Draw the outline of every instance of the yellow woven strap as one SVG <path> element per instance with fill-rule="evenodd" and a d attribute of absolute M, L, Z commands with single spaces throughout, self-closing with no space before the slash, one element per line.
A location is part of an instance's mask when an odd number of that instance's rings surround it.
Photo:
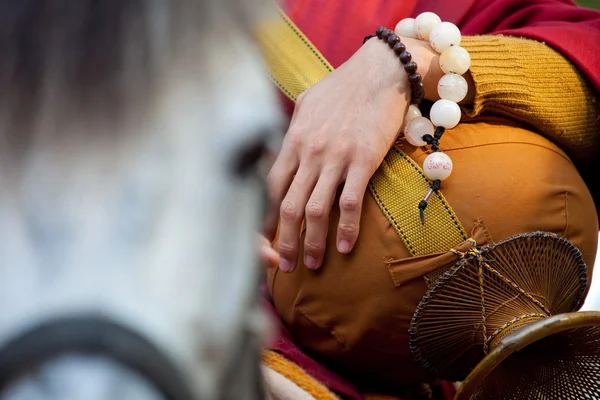
<path fill-rule="evenodd" d="M 446 251 L 465 241 L 468 237 L 464 229 L 450 206 L 439 191 L 430 200 L 425 212 L 426 218 L 425 226 L 420 223 L 418 205 L 420 201 L 430 188 L 431 183 L 417 164 L 398 148 L 392 148 L 371 180 L 369 187 L 379 206 L 395 229 L 413 256 L 419 256 Z M 274 82 L 293 102 L 298 95 L 315 84 L 334 69 L 291 20 L 279 8 L 278 18 L 264 23 L 260 28 L 258 34 L 259 44 L 264 56 L 270 74 Z"/>
<path fill-rule="evenodd" d="M 413 256 L 427 255 L 446 251 L 467 240 L 468 236 L 454 212 L 440 191 L 431 197 L 425 213 L 425 224 L 421 224 L 418 207 L 419 202 L 431 187 L 431 182 L 416 163 L 397 147 L 393 147 L 386 156 L 383 162 L 370 181 L 369 187 L 372 194 L 379 206 L 402 239 L 407 248 Z"/>
<path fill-rule="evenodd" d="M 265 21 L 259 28 L 258 32 L 259 46 L 268 67 L 269 74 L 274 82 L 285 95 L 295 102 L 298 95 L 314 85 L 334 69 L 331 65 L 310 42 L 306 37 L 281 9 L 277 8 L 278 18 Z"/>

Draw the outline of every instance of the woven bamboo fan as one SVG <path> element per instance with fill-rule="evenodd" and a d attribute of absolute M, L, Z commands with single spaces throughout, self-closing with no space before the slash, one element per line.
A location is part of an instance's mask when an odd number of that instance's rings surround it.
<path fill-rule="evenodd" d="M 555 315 L 575 311 L 580 307 L 587 284 L 587 269 L 578 249 L 565 239 L 551 233 L 538 232 L 514 236 L 501 242 L 478 249 L 474 247 L 453 264 L 446 267 L 447 271 L 429 289 L 416 310 L 410 328 L 411 349 L 416 360 L 438 378 L 454 381 L 461 381 L 466 378 L 470 371 L 508 335 L 536 322 L 545 320 Z M 541 359 L 523 366 L 523 368 L 536 368 Z M 516 380 L 509 380 L 504 384 L 514 384 Z M 518 373 L 515 379 L 521 379 Z"/>
<path fill-rule="evenodd" d="M 468 376 L 459 388 L 454 400 L 527 400 L 531 399 L 560 400 L 600 399 L 600 312 L 580 312 L 561 314 L 535 322 L 504 337 Z"/>

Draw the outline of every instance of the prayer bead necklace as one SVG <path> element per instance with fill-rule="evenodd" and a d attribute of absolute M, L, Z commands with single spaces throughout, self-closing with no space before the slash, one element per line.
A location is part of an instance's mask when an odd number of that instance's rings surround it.
<path fill-rule="evenodd" d="M 460 122 L 461 110 L 458 103 L 466 97 L 468 90 L 468 83 L 462 75 L 468 71 L 471 63 L 470 55 L 464 48 L 460 47 L 461 33 L 457 26 L 449 22 L 443 22 L 435 13 L 425 12 L 414 18 L 403 19 L 397 24 L 394 32 L 381 26 L 377 29 L 375 35 L 366 36 L 365 41 L 375 36 L 386 42 L 399 58 L 404 67 L 411 85 L 411 104 L 408 109 L 405 119 L 404 137 L 407 142 L 416 147 L 430 145 L 433 152 L 426 157 L 423 164 L 423 172 L 432 182 L 431 188 L 418 205 L 421 222 L 424 223 L 424 211 L 431 196 L 440 188 L 441 182 L 451 175 L 453 164 L 450 157 L 439 150 L 439 141 L 446 130 L 454 128 Z M 439 66 L 445 74 L 438 82 L 437 88 L 440 99 L 433 104 L 429 113 L 429 119 L 423 116 L 418 106 L 425 97 L 424 86 L 421 75 L 417 71 L 417 65 L 399 37 L 407 37 L 427 41 L 432 49 L 439 54 Z"/>

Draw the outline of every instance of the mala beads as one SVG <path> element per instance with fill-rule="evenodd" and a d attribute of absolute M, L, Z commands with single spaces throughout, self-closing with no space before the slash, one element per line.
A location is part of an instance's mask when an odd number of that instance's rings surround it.
<path fill-rule="evenodd" d="M 416 147 L 430 145 L 432 153 L 427 156 L 423 164 L 423 172 L 432 182 L 431 187 L 419 204 L 420 223 L 424 223 L 424 211 L 432 195 L 440 189 L 441 182 L 449 177 L 453 168 L 453 163 L 448 155 L 439 151 L 439 142 L 445 131 L 458 125 L 461 117 L 461 109 L 457 104 L 467 96 L 468 84 L 462 75 L 468 71 L 471 61 L 469 53 L 459 45 L 461 41 L 461 32 L 453 23 L 443 22 L 435 13 L 425 12 L 414 18 L 403 19 L 396 26 L 394 32 L 383 27 L 377 29 L 376 34 L 366 37 L 365 41 L 375 36 L 388 43 L 403 64 L 411 86 L 411 102 L 405 118 L 404 136 L 407 142 Z M 437 89 L 440 99 L 433 104 L 430 111 L 430 119 L 425 118 L 418 107 L 424 98 L 424 87 L 421 75 L 417 73 L 417 65 L 400 40 L 401 36 L 428 41 L 432 49 L 440 54 L 439 63 L 442 70 L 445 74 L 438 83 Z"/>
<path fill-rule="evenodd" d="M 432 49 L 440 54 L 439 63 L 442 70 L 445 74 L 438 83 L 437 89 L 440 99 L 434 103 L 430 111 L 430 121 L 419 115 L 413 110 L 409 110 L 406 117 L 405 138 L 411 144 L 419 147 L 427 144 L 431 145 L 432 153 L 428 155 L 423 164 L 423 171 L 428 178 L 433 181 L 430 189 L 419 204 L 420 219 L 424 224 L 424 211 L 431 196 L 440 188 L 441 182 L 450 176 L 453 168 L 452 161 L 448 155 L 439 151 L 439 141 L 446 129 L 452 129 L 459 123 L 461 116 L 461 110 L 457 103 L 461 101 L 466 97 L 468 90 L 468 84 L 462 75 L 468 71 L 471 61 L 469 53 L 460 46 L 461 38 L 460 30 L 454 24 L 442 21 L 435 13 L 425 12 L 413 19 L 409 18 L 401 20 L 396 27 L 395 32 L 399 35 L 428 41 Z"/>

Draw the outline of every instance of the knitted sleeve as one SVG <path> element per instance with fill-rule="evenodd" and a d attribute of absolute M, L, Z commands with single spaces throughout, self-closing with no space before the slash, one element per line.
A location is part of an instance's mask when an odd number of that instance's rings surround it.
<path fill-rule="evenodd" d="M 467 115 L 473 117 L 484 115 L 502 115 L 526 124 L 558 144 L 573 160 L 579 167 L 585 179 L 586 171 L 600 154 L 600 105 L 592 87 L 573 65 L 559 53 L 543 43 L 527 39 L 503 36 L 473 36 L 463 38 L 461 46 L 468 50 L 472 59 L 470 71 L 474 80 L 476 91 L 474 103 L 464 108 Z"/>

